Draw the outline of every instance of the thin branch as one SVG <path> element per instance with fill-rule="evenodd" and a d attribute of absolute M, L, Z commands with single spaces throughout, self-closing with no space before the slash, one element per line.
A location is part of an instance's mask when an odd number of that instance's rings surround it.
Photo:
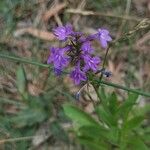
<path fill-rule="evenodd" d="M 24 63 L 34 65 L 41 67 L 45 67 L 49 68 L 50 66 L 51 65 L 45 64 L 44 64 L 37 62 L 32 61 L 25 58 L 22 58 L 8 55 L 2 54 L 0 54 L 0 57 L 6 59 L 12 60 L 12 61 Z"/>
<path fill-rule="evenodd" d="M 0 144 L 3 144 L 9 142 L 14 142 L 23 141 L 30 140 L 36 137 L 41 137 L 41 135 L 37 136 L 30 136 L 24 137 L 12 138 L 0 140 Z"/>
<path fill-rule="evenodd" d="M 86 16 L 92 15 L 93 16 L 102 16 L 114 18 L 122 19 L 136 21 L 138 22 L 142 20 L 144 18 L 138 18 L 134 16 L 129 17 L 131 16 L 120 16 L 115 14 L 109 13 L 94 12 L 92 11 L 84 11 L 77 9 L 68 9 L 67 8 L 66 13 L 78 14 Z"/>
<path fill-rule="evenodd" d="M 28 60 L 24 58 L 20 58 L 16 57 L 3 54 L 0 54 L 0 58 L 2 58 L 10 60 L 17 62 L 20 62 L 28 64 L 35 65 L 41 67 L 49 68 L 50 66 L 51 65 L 44 64 L 37 62 L 33 62 L 35 61 Z M 98 84 L 102 84 L 110 86 L 116 88 L 120 89 L 134 93 L 148 97 L 150 97 L 150 93 L 147 93 L 139 90 L 131 89 L 127 87 L 126 87 L 116 84 L 104 81 L 98 81 L 97 79 L 96 83 Z"/>
<path fill-rule="evenodd" d="M 147 93 L 140 90 L 133 89 L 119 85 L 114 83 L 103 81 L 101 81 L 97 80 L 97 82 L 96 80 L 97 84 L 101 84 L 113 87 L 114 88 L 120 89 L 123 90 L 137 94 L 148 97 L 150 97 L 150 93 Z"/>

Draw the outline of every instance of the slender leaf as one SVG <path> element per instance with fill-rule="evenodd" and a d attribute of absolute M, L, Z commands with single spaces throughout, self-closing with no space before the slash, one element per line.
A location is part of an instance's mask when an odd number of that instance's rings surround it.
<path fill-rule="evenodd" d="M 112 114 L 112 115 L 116 115 L 115 114 L 117 110 L 117 95 L 113 92 L 108 99 L 109 105 L 109 109 Z"/>
<path fill-rule="evenodd" d="M 116 126 L 117 125 L 116 118 L 115 120 L 114 116 L 111 116 L 113 115 L 109 112 L 105 110 L 103 106 L 99 105 L 96 110 L 97 113 L 101 121 L 106 124 L 110 127 L 112 126 Z"/>
<path fill-rule="evenodd" d="M 81 144 L 82 144 L 87 148 L 90 150 L 105 150 L 108 148 L 108 144 L 107 146 L 106 144 L 101 142 L 102 141 L 98 141 L 98 142 L 93 140 L 90 138 L 81 137 L 79 138 L 78 138 Z"/>
<path fill-rule="evenodd" d="M 18 91 L 22 94 L 24 94 L 26 89 L 26 85 L 27 83 L 26 78 L 25 71 L 22 65 L 21 64 L 18 68 L 17 73 L 17 83 Z"/>
<path fill-rule="evenodd" d="M 42 110 L 38 109 L 26 109 L 22 111 L 17 114 L 18 115 L 13 117 L 9 120 L 14 124 L 15 124 L 16 127 L 19 127 L 30 126 L 36 123 L 42 122 L 46 117 L 46 112 L 45 114 Z"/>
<path fill-rule="evenodd" d="M 129 141 L 129 146 L 130 148 L 127 149 L 140 150 L 148 150 L 149 149 L 143 141 L 138 137 L 131 137 L 133 138 Z"/>
<path fill-rule="evenodd" d="M 87 125 L 99 125 L 91 116 L 83 111 L 77 107 L 69 104 L 66 104 L 63 106 L 65 114 L 74 122 L 76 127 L 81 127 Z"/>
<path fill-rule="evenodd" d="M 144 117 L 142 116 L 137 116 L 133 118 L 126 122 L 125 127 L 126 130 L 131 130 L 139 126 L 144 119 Z"/>
<path fill-rule="evenodd" d="M 127 100 L 125 100 L 122 104 L 117 110 L 117 114 L 118 116 L 122 115 L 124 119 L 127 119 L 129 113 L 133 107 L 136 103 L 138 96 L 138 95 L 133 93 L 129 93 Z"/>

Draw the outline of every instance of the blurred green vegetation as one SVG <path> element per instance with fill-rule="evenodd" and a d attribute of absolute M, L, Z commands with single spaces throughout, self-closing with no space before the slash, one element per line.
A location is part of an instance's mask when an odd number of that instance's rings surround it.
<path fill-rule="evenodd" d="M 129 93 L 128 97 L 124 102 L 120 103 L 115 93 L 110 94 L 106 94 L 103 89 L 100 88 L 99 93 L 101 96 L 101 104 L 95 106 L 95 115 L 99 118 L 99 122 L 90 115 L 79 109 L 79 108 L 69 104 L 64 105 L 64 109 L 65 113 L 73 122 L 74 128 L 74 132 L 76 135 L 80 143 L 86 146 L 89 150 L 92 149 L 96 150 L 117 149 L 131 149 L 148 150 L 149 138 L 149 130 L 148 133 L 149 127 L 148 126 L 144 126 L 144 124 L 140 126 L 142 122 L 147 116 L 147 112 L 138 114 L 136 112 L 138 108 L 140 110 L 139 106 L 137 106 L 137 101 L 138 95 L 133 94 Z M 146 111 L 146 106 L 142 108 Z M 141 132 L 141 128 L 143 131 L 145 132 Z M 148 107 L 150 107 L 149 104 Z"/>
<path fill-rule="evenodd" d="M 129 149 L 146 150 L 150 145 L 150 140 L 149 117 L 150 107 L 148 102 L 148 98 L 132 95 L 113 89 L 114 93 L 110 94 L 112 90 L 106 86 L 104 92 L 100 91 L 101 101 L 90 115 L 84 112 L 85 107 L 89 102 L 85 91 L 81 95 L 81 100 L 77 101 L 73 95 L 79 90 L 68 79 L 65 74 L 60 77 L 55 77 L 51 69 L 43 68 L 26 64 L 22 64 L 18 62 L 14 63 L 0 58 L 0 149 L 4 150 L 49 149 L 73 149 L 77 150 L 84 149 L 79 142 L 92 150 L 97 149 Z M 17 30 L 29 27 L 51 32 L 51 29 L 55 27 L 58 23 L 57 17 L 53 17 L 45 23 L 42 19 L 42 13 L 51 8 L 55 2 L 65 2 L 54 0 L 0 0 L 0 53 L 4 53 L 13 56 L 20 57 L 39 62 L 45 63 L 49 54 L 49 46 L 61 45 L 58 42 L 45 40 L 26 33 L 16 36 Z M 109 54 L 107 64 L 108 70 L 112 71 L 113 75 L 110 80 L 126 86 L 145 91 L 150 91 L 150 78 L 149 71 L 150 57 L 148 39 L 138 47 L 139 42 L 146 37 L 149 30 L 149 28 L 137 32 L 129 40 L 118 43 L 112 48 Z M 58 15 L 60 20 L 63 24 L 70 22 L 74 24 L 74 27 L 88 34 L 95 31 L 99 27 L 105 27 L 109 29 L 113 38 L 114 39 L 133 29 L 139 22 L 131 20 L 126 20 L 119 18 L 100 15 L 96 16 L 85 16 L 67 13 L 66 9 L 76 8 L 80 6 L 81 1 L 66 0 L 68 3 L 67 7 Z M 87 0 L 83 9 L 96 12 L 105 13 L 110 13 L 117 16 L 124 16 L 127 8 L 127 0 Z M 135 18 L 148 18 L 149 11 L 147 7 L 148 1 L 143 3 L 139 0 L 135 1 L 131 1 L 130 5 L 129 16 Z M 97 54 L 103 58 L 105 52 L 100 50 L 99 46 L 96 44 L 94 45 L 97 49 Z M 64 105 L 64 110 L 62 106 L 65 102 L 74 103 L 70 105 Z M 93 114 L 96 114 L 97 119 L 93 119 Z M 70 117 L 73 123 L 73 129 L 71 121 L 66 116 Z M 83 108 L 79 110 L 78 106 Z"/>

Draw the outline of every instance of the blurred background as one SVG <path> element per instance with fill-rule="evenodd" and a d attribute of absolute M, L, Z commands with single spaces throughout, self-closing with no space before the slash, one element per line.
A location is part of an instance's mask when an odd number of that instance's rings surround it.
<path fill-rule="evenodd" d="M 92 114 L 93 107 L 86 90 L 82 93 L 80 102 L 76 102 L 74 95 L 80 87 L 74 85 L 67 75 L 63 75 L 60 77 L 56 77 L 51 70 L 34 65 L 17 62 L 13 62 L 9 60 L 0 58 L 0 150 L 24 150 L 29 149 L 44 150 L 48 149 L 57 150 L 63 150 L 83 149 L 74 138 L 74 136 L 66 133 L 71 125 L 68 121 L 68 119 L 64 114 L 62 107 L 62 103 L 69 102 L 77 103 L 87 112 Z M 72 24 L 75 30 L 84 32 L 86 35 L 95 33 L 98 28 L 103 27 L 109 30 L 113 40 L 116 40 L 126 33 L 133 30 L 136 25 L 145 18 L 149 19 L 150 15 L 150 0 L 29 0 L 0 0 L 0 54 L 5 54 L 17 57 L 25 58 L 29 60 L 46 64 L 49 53 L 50 46 L 59 46 L 60 44 L 55 38 L 52 33 L 52 29 L 60 25 L 64 25 L 68 22 Z M 141 89 L 146 92 L 150 92 L 150 28 L 143 28 L 133 34 L 131 38 L 127 41 L 122 41 L 111 47 L 107 61 L 107 69 L 112 72 L 112 76 L 105 80 L 132 88 L 137 89 Z M 96 54 L 103 59 L 105 51 L 101 49 L 98 43 L 95 43 Z M 126 96 L 125 92 L 111 88 L 107 88 L 107 92 L 116 91 L 122 99 Z M 148 102 L 148 98 L 140 97 L 140 106 L 145 106 Z M 91 96 L 95 99 L 95 94 L 91 87 L 90 92 Z"/>

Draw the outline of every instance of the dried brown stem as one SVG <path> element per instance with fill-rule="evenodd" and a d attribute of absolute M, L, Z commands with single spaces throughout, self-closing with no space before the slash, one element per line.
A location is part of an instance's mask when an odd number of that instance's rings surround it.
<path fill-rule="evenodd" d="M 142 18 L 138 18 L 134 16 L 129 17 L 131 16 L 119 16 L 115 14 L 109 13 L 94 12 L 92 11 L 84 11 L 77 9 L 68 9 L 67 8 L 66 13 L 78 14 L 86 16 L 92 15 L 95 16 L 102 16 L 115 18 L 128 20 L 137 21 L 138 22 L 142 20 Z"/>

